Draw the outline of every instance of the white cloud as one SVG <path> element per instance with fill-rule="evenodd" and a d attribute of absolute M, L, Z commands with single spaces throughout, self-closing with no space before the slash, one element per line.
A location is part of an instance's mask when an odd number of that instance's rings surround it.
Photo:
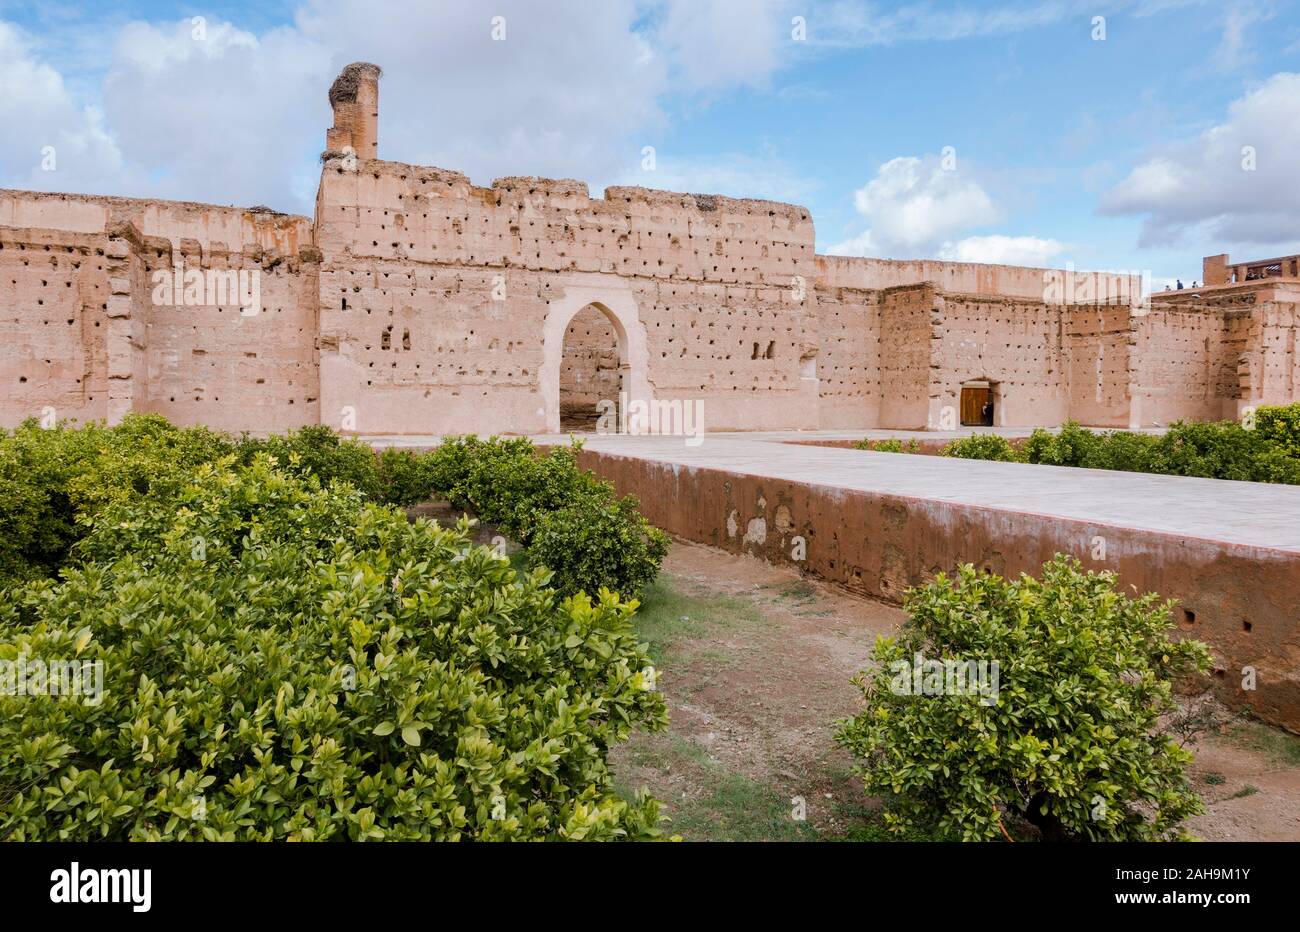
<path fill-rule="evenodd" d="M 36 59 L 30 40 L 11 25 L 0 21 L 0 124 L 7 128 L 0 136 L 0 170 L 12 184 L 40 190 L 54 190 L 65 184 L 70 177 L 89 185 L 115 178 L 121 167 L 121 155 L 104 126 L 102 113 L 95 108 L 77 105 L 57 71 Z M 42 168 L 48 146 L 53 148 L 53 172 Z"/>
<path fill-rule="evenodd" d="M 761 85 L 780 65 L 780 45 L 791 41 L 791 3 L 787 0 L 667 0 L 662 20 L 654 33 L 672 63 L 674 75 L 692 90 L 704 90 L 737 85 Z"/>
<path fill-rule="evenodd" d="M 274 29 L 259 37 L 223 22 L 208 21 L 202 38 L 196 38 L 189 19 L 161 26 L 137 22 L 126 25 L 117 37 L 114 59 L 103 85 L 104 108 L 125 159 L 150 177 L 149 195 L 223 203 L 263 203 L 283 209 L 305 206 L 291 204 L 294 172 L 310 164 L 322 147 L 328 111 L 323 94 L 333 76 L 328 49 L 291 29 Z"/>
<path fill-rule="evenodd" d="M 854 193 L 855 207 L 869 229 L 856 236 L 830 247 L 830 254 L 842 255 L 885 254 L 898 257 L 930 255 L 943 243 L 964 230 L 996 221 L 998 213 L 984 188 L 964 170 L 945 168 L 938 157 L 904 156 L 882 164 L 874 178 Z"/>
<path fill-rule="evenodd" d="M 0 185 L 242 203 L 309 212 L 330 113 L 325 92 L 336 73 L 352 60 L 381 64 L 380 157 L 465 171 L 478 183 L 517 173 L 580 178 L 599 188 L 637 170 L 643 146 L 657 144 L 667 123 L 658 101 L 669 91 L 707 91 L 763 82 L 779 66 L 782 17 L 773 13 L 784 0 L 692 2 L 685 0 L 552 0 L 496 0 L 489 8 L 468 0 L 417 5 L 399 0 L 301 0 L 292 25 L 257 34 L 209 17 L 205 39 L 195 40 L 189 17 L 173 22 L 132 22 L 106 29 L 102 40 L 112 49 L 98 86 L 82 87 L 83 107 L 63 76 L 12 28 L 0 24 L 0 125 L 20 128 L 0 138 Z M 777 195 L 790 187 L 766 161 L 722 154 L 715 176 L 756 170 L 755 184 Z M 57 145 L 60 171 L 39 173 L 40 147 Z M 505 16 L 505 41 L 492 39 L 492 17 Z M 686 174 L 704 182 L 710 176 L 697 164 Z"/>
<path fill-rule="evenodd" d="M 1260 25 L 1273 17 L 1275 12 L 1271 3 L 1261 3 L 1254 0 L 1236 0 L 1225 5 L 1223 11 L 1223 36 L 1214 56 L 1215 63 L 1222 71 L 1234 70 L 1254 57 L 1248 42 L 1249 36 L 1260 33 Z"/>
<path fill-rule="evenodd" d="M 939 252 L 938 258 L 951 261 L 1042 267 L 1046 266 L 1067 248 L 1061 241 L 1030 236 L 995 235 L 966 237 L 954 243 L 946 244 Z"/>
<path fill-rule="evenodd" d="M 941 157 L 898 157 L 880 166 L 875 178 L 855 192 L 855 208 L 869 228 L 826 249 L 832 255 L 896 258 L 937 258 L 949 261 L 1035 266 L 1045 266 L 1068 248 L 1058 240 L 1027 235 L 1014 236 L 1003 234 L 965 235 L 971 230 L 1000 222 L 1002 213 L 971 167 L 963 162 L 947 169 Z"/>
<path fill-rule="evenodd" d="M 1300 173 L 1300 74 L 1278 73 L 1231 104 L 1225 120 L 1195 138 L 1166 147 L 1138 165 L 1101 199 L 1102 214 L 1145 216 L 1140 242 L 1144 246 L 1174 245 L 1191 234 L 1226 243 L 1275 244 L 1293 242 L 1299 233 L 1295 219 L 1300 207 L 1300 187 L 1295 180 Z M 1252 149 L 1255 169 L 1247 170 Z"/>

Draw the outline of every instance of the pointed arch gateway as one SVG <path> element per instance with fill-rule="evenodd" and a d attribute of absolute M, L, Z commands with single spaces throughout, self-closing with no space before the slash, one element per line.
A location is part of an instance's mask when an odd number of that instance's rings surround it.
<path fill-rule="evenodd" d="M 561 299 L 553 301 L 545 322 L 541 387 L 547 432 L 561 432 L 566 406 L 574 429 L 593 429 L 596 402 L 605 398 L 618 403 L 620 391 L 630 399 L 652 399 L 648 376 L 648 354 L 645 335 L 631 291 L 624 288 L 569 286 Z M 578 426 L 589 420 L 591 426 Z"/>

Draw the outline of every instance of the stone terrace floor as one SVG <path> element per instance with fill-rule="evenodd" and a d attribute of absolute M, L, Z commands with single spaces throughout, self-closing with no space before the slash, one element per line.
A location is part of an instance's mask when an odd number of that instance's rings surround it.
<path fill-rule="evenodd" d="M 951 459 L 925 455 L 879 453 L 810 445 L 806 441 L 896 437 L 935 440 L 968 436 L 973 432 L 996 432 L 1008 437 L 1027 436 L 1030 429 L 963 429 L 956 431 L 805 431 L 707 434 L 699 445 L 688 446 L 683 437 L 581 435 L 589 450 L 701 468 L 714 468 L 768 478 L 919 498 L 1153 531 L 1217 542 L 1300 552 L 1300 487 L 1048 466 Z M 424 448 L 437 444 L 437 437 L 393 437 L 366 437 L 373 445 Z M 532 439 L 543 444 L 566 443 L 569 435 L 539 435 Z"/>

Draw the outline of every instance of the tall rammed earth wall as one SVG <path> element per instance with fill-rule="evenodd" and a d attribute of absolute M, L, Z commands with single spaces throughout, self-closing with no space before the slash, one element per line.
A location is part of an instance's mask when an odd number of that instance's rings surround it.
<path fill-rule="evenodd" d="M 476 187 L 458 173 L 381 161 L 363 163 L 355 172 L 337 159 L 326 164 L 319 195 L 316 234 L 323 257 L 319 281 L 323 418 L 327 424 L 351 416 L 362 433 L 531 432 L 557 429 L 563 336 L 576 312 L 595 303 L 615 330 L 631 397 L 705 401 L 709 428 L 817 427 L 815 387 L 801 378 L 801 360 L 812 323 L 806 283 L 813 276 L 813 227 L 806 210 L 788 205 L 613 187 L 594 200 L 581 182 L 502 178 L 490 188 Z"/>
<path fill-rule="evenodd" d="M 0 420 L 9 427 L 28 417 L 116 421 L 130 411 L 157 412 L 180 424 L 206 424 L 226 430 L 278 431 L 319 421 L 319 374 L 316 355 L 316 253 L 308 218 L 190 203 L 0 191 L 0 385 Z M 155 273 L 170 285 L 194 271 L 257 275 L 259 307 L 241 307 L 238 294 L 205 287 L 159 290 Z"/>
<path fill-rule="evenodd" d="M 535 433 L 560 430 L 561 403 L 581 380 L 583 406 L 599 396 L 703 404 L 705 429 L 951 428 L 965 381 L 990 384 L 998 426 L 1055 425 L 1071 418 L 1092 426 L 1130 427 L 1237 416 L 1248 405 L 1291 401 L 1300 389 L 1296 347 L 1300 293 L 1289 286 L 1238 286 L 1165 296 L 1142 309 L 1051 293 L 1051 270 L 953 263 L 816 256 L 813 221 L 804 207 L 616 186 L 595 199 L 579 181 L 508 177 L 481 188 L 457 172 L 326 153 L 314 220 L 253 208 L 0 190 L 0 423 L 10 427 L 27 417 L 118 420 L 129 411 L 154 411 L 180 422 L 262 434 L 317 422 L 359 434 Z M 212 285 L 256 275 L 257 308 Z"/>

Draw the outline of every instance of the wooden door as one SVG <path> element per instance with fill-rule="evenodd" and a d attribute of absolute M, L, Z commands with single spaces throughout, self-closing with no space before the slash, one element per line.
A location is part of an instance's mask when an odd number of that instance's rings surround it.
<path fill-rule="evenodd" d="M 961 388 L 960 420 L 961 424 L 967 426 L 974 426 L 985 425 L 987 421 L 984 412 L 984 405 L 991 401 L 991 389 L 987 387 L 977 387 L 965 386 Z"/>

